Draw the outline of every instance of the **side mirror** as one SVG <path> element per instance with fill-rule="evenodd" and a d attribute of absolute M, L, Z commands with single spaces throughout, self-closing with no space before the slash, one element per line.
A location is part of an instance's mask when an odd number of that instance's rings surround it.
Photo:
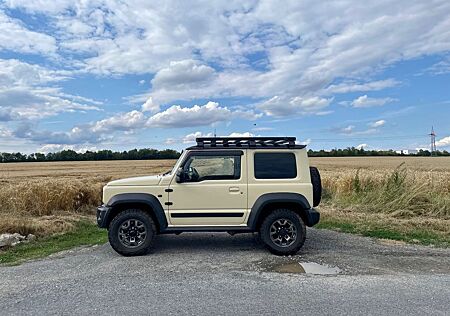
<path fill-rule="evenodd" d="M 177 169 L 176 176 L 176 182 L 179 183 L 183 182 L 184 178 L 184 172 L 183 167 L 182 169 L 181 167 Z"/>

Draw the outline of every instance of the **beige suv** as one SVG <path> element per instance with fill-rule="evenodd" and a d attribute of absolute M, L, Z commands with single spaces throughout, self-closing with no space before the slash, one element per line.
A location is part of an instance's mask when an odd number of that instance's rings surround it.
<path fill-rule="evenodd" d="M 314 208 L 320 203 L 322 186 L 317 168 L 309 167 L 306 146 L 296 144 L 294 137 L 253 138 L 197 138 L 197 145 L 186 149 L 171 171 L 161 175 L 123 179 L 110 182 L 103 189 L 103 205 L 97 208 L 97 221 L 100 228 L 108 228 L 109 241 L 114 250 L 123 255 L 138 255 L 145 254 L 151 246 L 156 234 L 191 232 L 227 232 L 232 235 L 238 233 L 259 232 L 262 241 L 272 253 L 280 255 L 295 254 L 305 242 L 306 232 L 305 226 L 312 226 L 319 222 L 320 215 Z"/>

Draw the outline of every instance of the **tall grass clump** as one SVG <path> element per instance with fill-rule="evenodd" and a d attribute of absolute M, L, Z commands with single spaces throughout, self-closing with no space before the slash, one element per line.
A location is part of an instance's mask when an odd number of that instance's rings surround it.
<path fill-rule="evenodd" d="M 431 171 L 410 171 L 402 164 L 393 170 L 365 170 L 359 169 L 355 171 L 350 170 L 342 173 L 325 174 L 324 181 L 325 196 L 326 201 L 340 207 L 356 209 L 365 212 L 388 213 L 397 217 L 424 216 L 445 219 L 450 219 L 450 179 L 447 172 L 442 174 Z"/>
<path fill-rule="evenodd" d="M 95 209 L 101 202 L 101 190 L 103 183 L 97 182 L 51 178 L 35 179 L 28 181 L 19 181 L 11 183 L 1 183 L 0 198 L 0 233 L 19 233 L 24 235 L 33 234 L 40 236 L 44 236 L 69 231 L 73 229 L 76 222 L 83 218 L 90 218 L 94 215 Z"/>
<path fill-rule="evenodd" d="M 73 180 L 69 181 L 60 179 L 54 179 L 35 181 L 22 181 L 18 183 L 10 184 L 3 184 L 0 193 L 0 207 L 1 213 L 6 213 L 20 215 L 45 216 L 58 214 L 62 212 L 75 213 L 93 213 L 92 207 L 99 205 L 101 201 L 101 183 L 91 183 L 87 181 Z"/>

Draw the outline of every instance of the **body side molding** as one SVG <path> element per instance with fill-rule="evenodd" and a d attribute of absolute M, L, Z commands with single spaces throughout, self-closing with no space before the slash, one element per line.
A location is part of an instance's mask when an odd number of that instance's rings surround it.
<path fill-rule="evenodd" d="M 184 218 L 213 217 L 243 217 L 245 213 L 241 212 L 236 213 L 232 212 L 221 212 L 217 213 L 205 212 L 199 212 L 195 213 L 171 213 L 170 217 L 175 218 Z"/>

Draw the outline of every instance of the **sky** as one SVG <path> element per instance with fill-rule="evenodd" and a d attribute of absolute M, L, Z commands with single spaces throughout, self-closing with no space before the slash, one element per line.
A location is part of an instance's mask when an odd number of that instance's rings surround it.
<path fill-rule="evenodd" d="M 198 136 L 279 136 L 296 136 L 298 141 L 316 150 L 354 146 L 369 149 L 406 149 L 429 148 L 431 127 L 435 129 L 437 149 L 450 151 L 450 0 L 347 1 L 196 1 L 24 0 L 0 0 L 0 152 L 50 152 L 68 149 L 80 151 L 105 149 L 120 150 L 149 147 L 160 149 L 171 148 L 179 150 L 192 144 Z"/>

